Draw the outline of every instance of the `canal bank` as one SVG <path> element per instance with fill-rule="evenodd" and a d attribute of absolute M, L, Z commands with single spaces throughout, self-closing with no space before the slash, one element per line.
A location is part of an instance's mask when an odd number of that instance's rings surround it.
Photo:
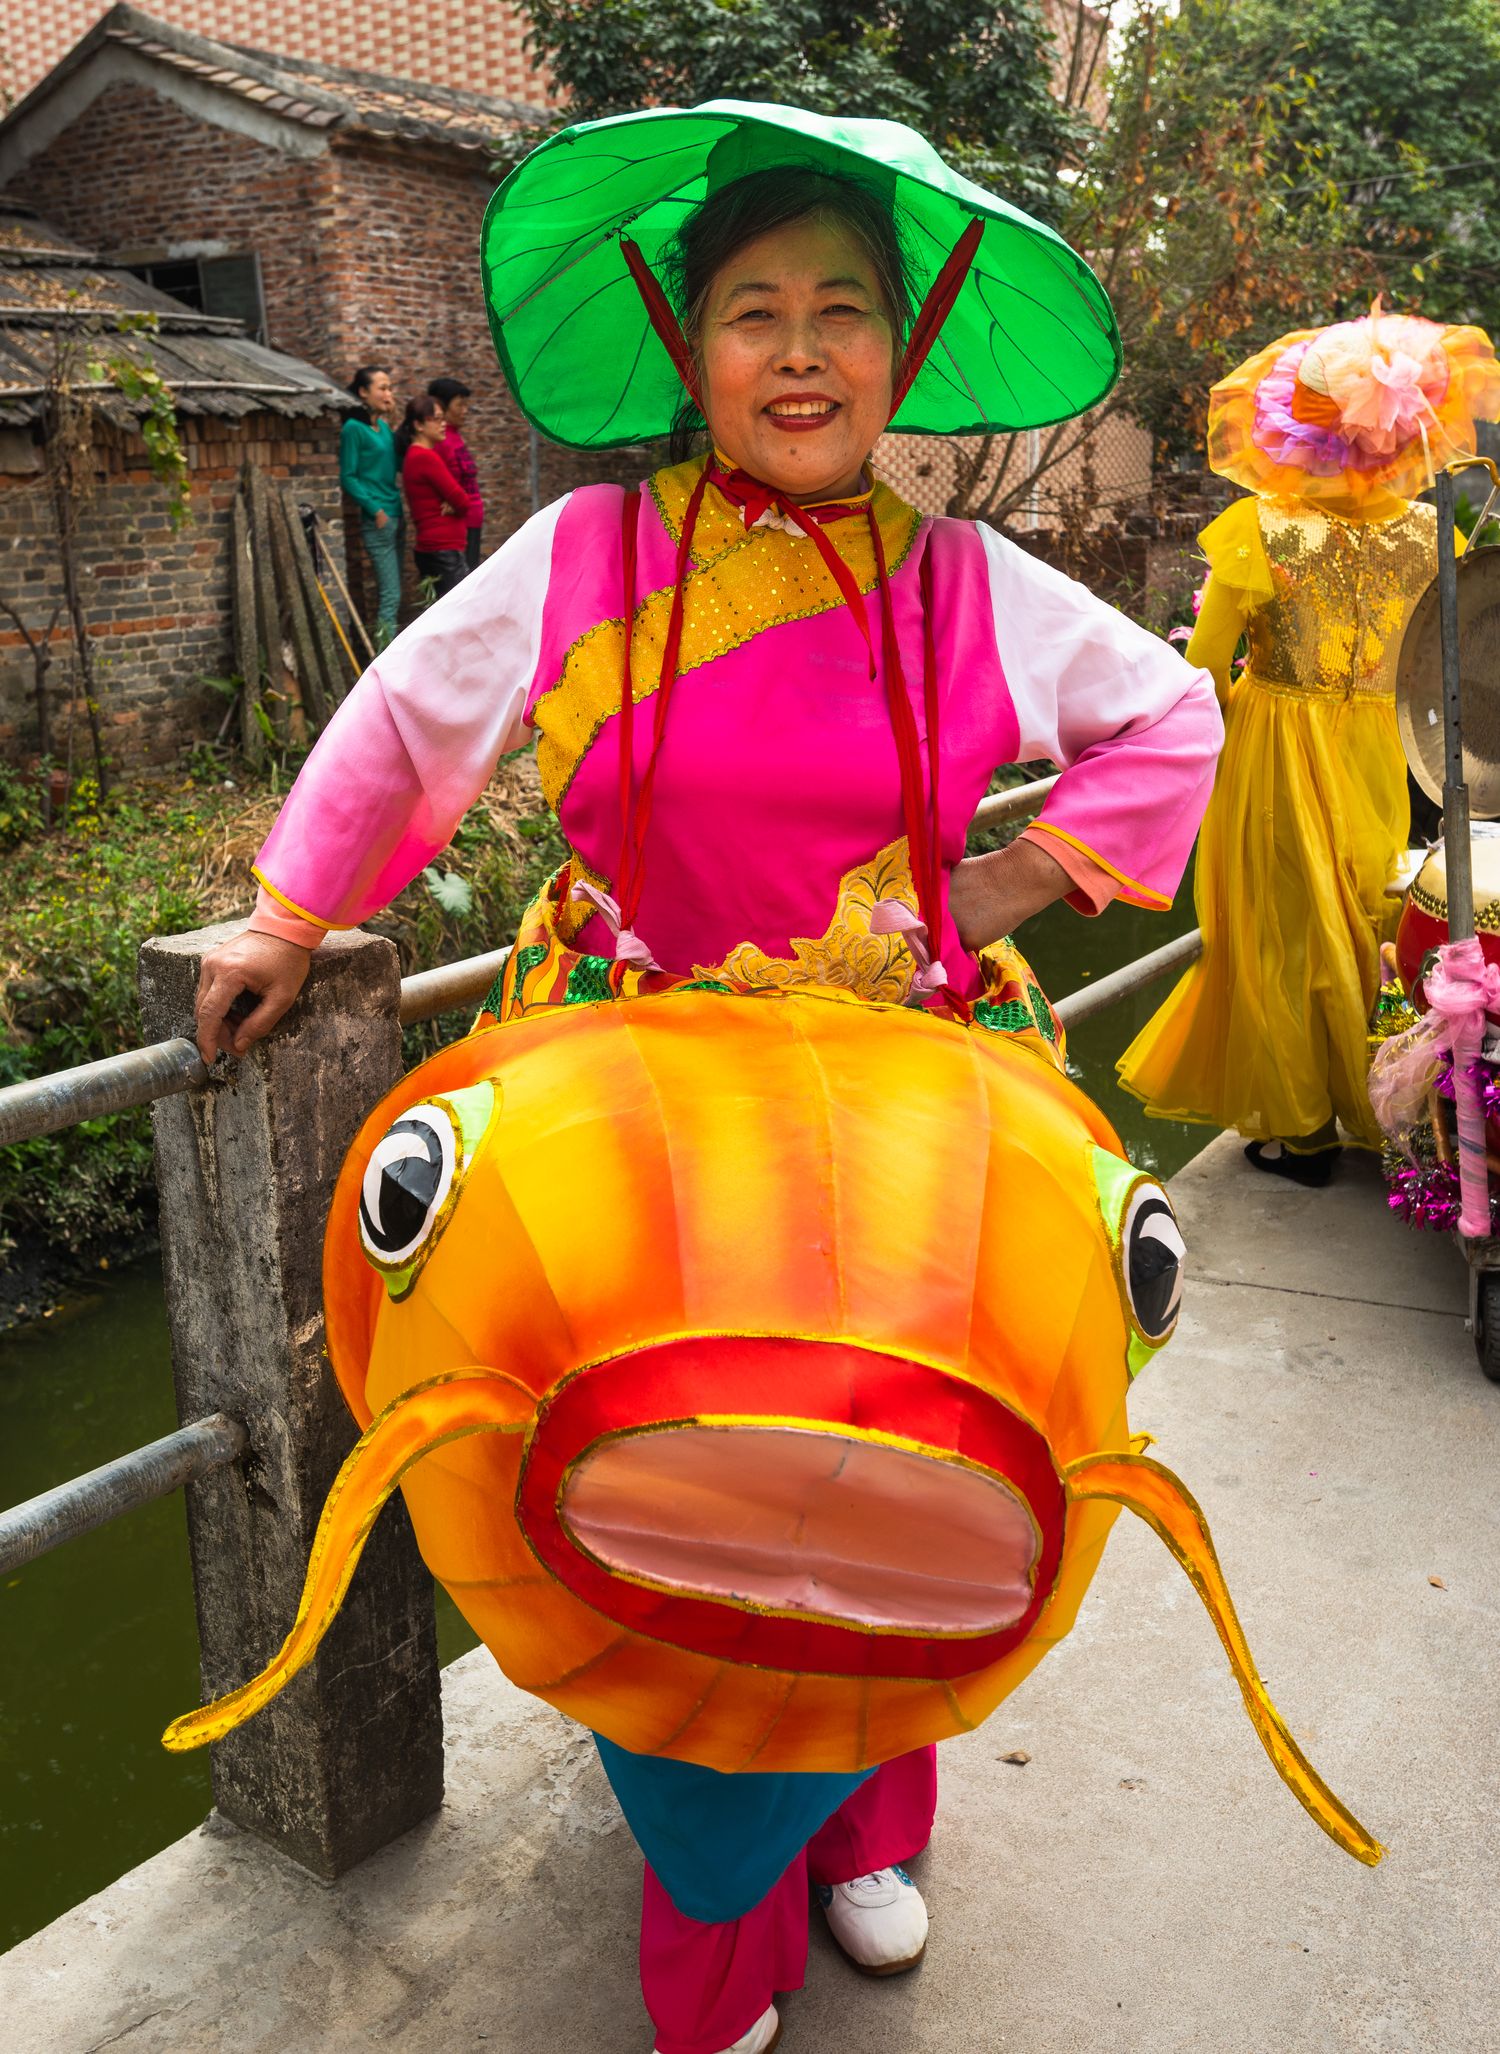
<path fill-rule="evenodd" d="M 1225 1138 L 1174 1179 L 1191 1265 L 1182 1332 L 1138 1384 L 1132 1415 L 1204 1503 L 1258 1663 L 1292 1728 L 1339 1793 L 1390 1847 L 1389 1859 L 1370 1872 L 1327 1843 L 1278 1783 L 1252 1735 L 1208 1619 L 1154 1535 L 1122 1518 L 1075 1632 L 980 1732 L 943 1748 L 944 1795 L 933 1847 L 917 1866 L 934 1915 L 928 1961 L 894 1984 L 862 1982 L 816 1932 L 806 1991 L 785 2004 L 790 2047 L 947 2054 L 962 2046 L 1040 2054 L 1476 2054 L 1491 2045 L 1500 1978 L 1492 1936 L 1500 1860 L 1491 1827 L 1500 1792 L 1491 1734 L 1500 1556 L 1493 1478 L 1500 1438 L 1500 1394 L 1479 1376 L 1463 1320 L 1464 1270 L 1447 1243 L 1409 1234 L 1388 1216 L 1374 1164 L 1354 1159 L 1323 1194 L 1252 1176 Z M 610 2054 L 650 2043 L 632 1959 L 641 1868 L 584 1735 L 506 1685 L 481 1651 L 445 1676 L 448 1801 L 439 1815 L 327 1889 L 233 1828 L 212 1821 L 0 1960 L 9 2044 L 19 2054 L 74 2054 L 123 2041 L 139 2054 L 334 2054 L 388 2044 L 418 2054 L 485 2045 L 500 2054 Z"/>
<path fill-rule="evenodd" d="M 209 1803 L 202 1758 L 167 1756 L 157 1742 L 163 1724 L 198 1694 L 197 1648 L 183 1501 L 178 1494 L 57 1550 L 0 1581 L 0 1948 L 12 1945 L 199 1824 Z M 12 1505 L 174 1428 L 170 1352 L 158 1268 L 150 1263 L 103 1276 L 47 1320 L 0 1336 L 0 1505 Z M 1041 980 L 1056 995 L 1082 988 L 1192 927 L 1190 880 L 1166 916 L 1118 904 L 1093 921 L 1057 907 L 1028 926 L 1025 941 Z M 1151 1121 L 1113 1082 L 1113 1061 L 1167 990 L 1163 984 L 1133 994 L 1070 1035 L 1070 1054 L 1079 1080 L 1116 1122 L 1135 1160 L 1170 1176 L 1208 1138 L 1209 1130 Z M 460 1618 L 443 1600 L 438 1611 L 442 1654 L 450 1660 L 473 1644 Z"/>

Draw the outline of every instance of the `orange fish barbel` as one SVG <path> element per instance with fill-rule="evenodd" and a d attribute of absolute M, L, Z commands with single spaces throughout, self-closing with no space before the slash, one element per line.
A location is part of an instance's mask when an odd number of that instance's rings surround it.
<path fill-rule="evenodd" d="M 362 1432 L 325 1504 L 297 1619 L 281 1651 L 255 1680 L 167 1729 L 173 1751 L 217 1740 L 260 1709 L 316 1651 L 385 1499 L 402 1488 L 425 1561 L 513 1682 L 626 1748 L 728 1771 L 855 1771 L 978 1726 L 1070 1629 L 1120 1506 L 1150 1523 L 1191 1578 L 1219 1633 L 1255 1729 L 1282 1778 L 1332 1839 L 1367 1864 L 1383 1853 L 1305 1759 L 1258 1678 L 1199 1507 L 1172 1472 L 1132 1448 L 1126 1404 L 1132 1378 L 1176 1328 L 1184 1247 L 1164 1188 L 1129 1164 L 1105 1118 L 1066 1077 L 1013 1038 L 823 991 L 739 997 L 688 987 L 624 1002 L 549 1009 L 470 1034 L 416 1069 L 364 1123 L 335 1189 L 324 1254 L 329 1355 Z"/>

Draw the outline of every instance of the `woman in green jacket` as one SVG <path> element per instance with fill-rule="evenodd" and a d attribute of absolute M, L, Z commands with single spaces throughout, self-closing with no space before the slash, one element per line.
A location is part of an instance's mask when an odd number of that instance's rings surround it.
<path fill-rule="evenodd" d="M 363 541 L 372 565 L 378 591 L 375 639 L 377 648 L 383 648 L 396 634 L 401 582 L 402 504 L 394 439 L 389 419 L 396 402 L 388 370 L 364 365 L 355 372 L 350 388 L 359 404 L 343 425 L 340 441 L 340 479 L 343 490 L 359 506 Z"/>

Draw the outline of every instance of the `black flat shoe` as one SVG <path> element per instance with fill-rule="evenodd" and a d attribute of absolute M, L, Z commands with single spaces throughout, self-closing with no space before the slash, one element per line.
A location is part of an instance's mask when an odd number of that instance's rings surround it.
<path fill-rule="evenodd" d="M 1279 1143 L 1280 1154 L 1271 1157 L 1264 1152 L 1268 1144 L 1256 1140 L 1244 1148 L 1245 1159 L 1254 1167 L 1264 1172 L 1284 1177 L 1306 1188 L 1322 1188 L 1328 1185 L 1343 1149 L 1334 1147 L 1305 1154 L 1294 1153 Z"/>

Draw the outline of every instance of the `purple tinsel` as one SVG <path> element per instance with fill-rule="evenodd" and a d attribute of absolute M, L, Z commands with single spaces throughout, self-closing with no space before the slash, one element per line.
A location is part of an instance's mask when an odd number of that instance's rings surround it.
<path fill-rule="evenodd" d="M 1459 1181 L 1455 1172 L 1445 1164 L 1438 1164 L 1428 1168 L 1412 1164 L 1402 1164 L 1390 1173 L 1387 1202 L 1390 1210 L 1411 1227 L 1451 1233 L 1457 1229 L 1460 1209 Z"/>
<path fill-rule="evenodd" d="M 1486 1120 L 1500 1120 L 1500 1075 L 1492 1064 L 1478 1060 L 1471 1064 L 1469 1073 L 1471 1080 L 1478 1089 L 1481 1106 Z M 1451 1060 L 1445 1059 L 1439 1066 L 1434 1082 L 1437 1093 L 1450 1102 L 1455 1098 Z"/>

